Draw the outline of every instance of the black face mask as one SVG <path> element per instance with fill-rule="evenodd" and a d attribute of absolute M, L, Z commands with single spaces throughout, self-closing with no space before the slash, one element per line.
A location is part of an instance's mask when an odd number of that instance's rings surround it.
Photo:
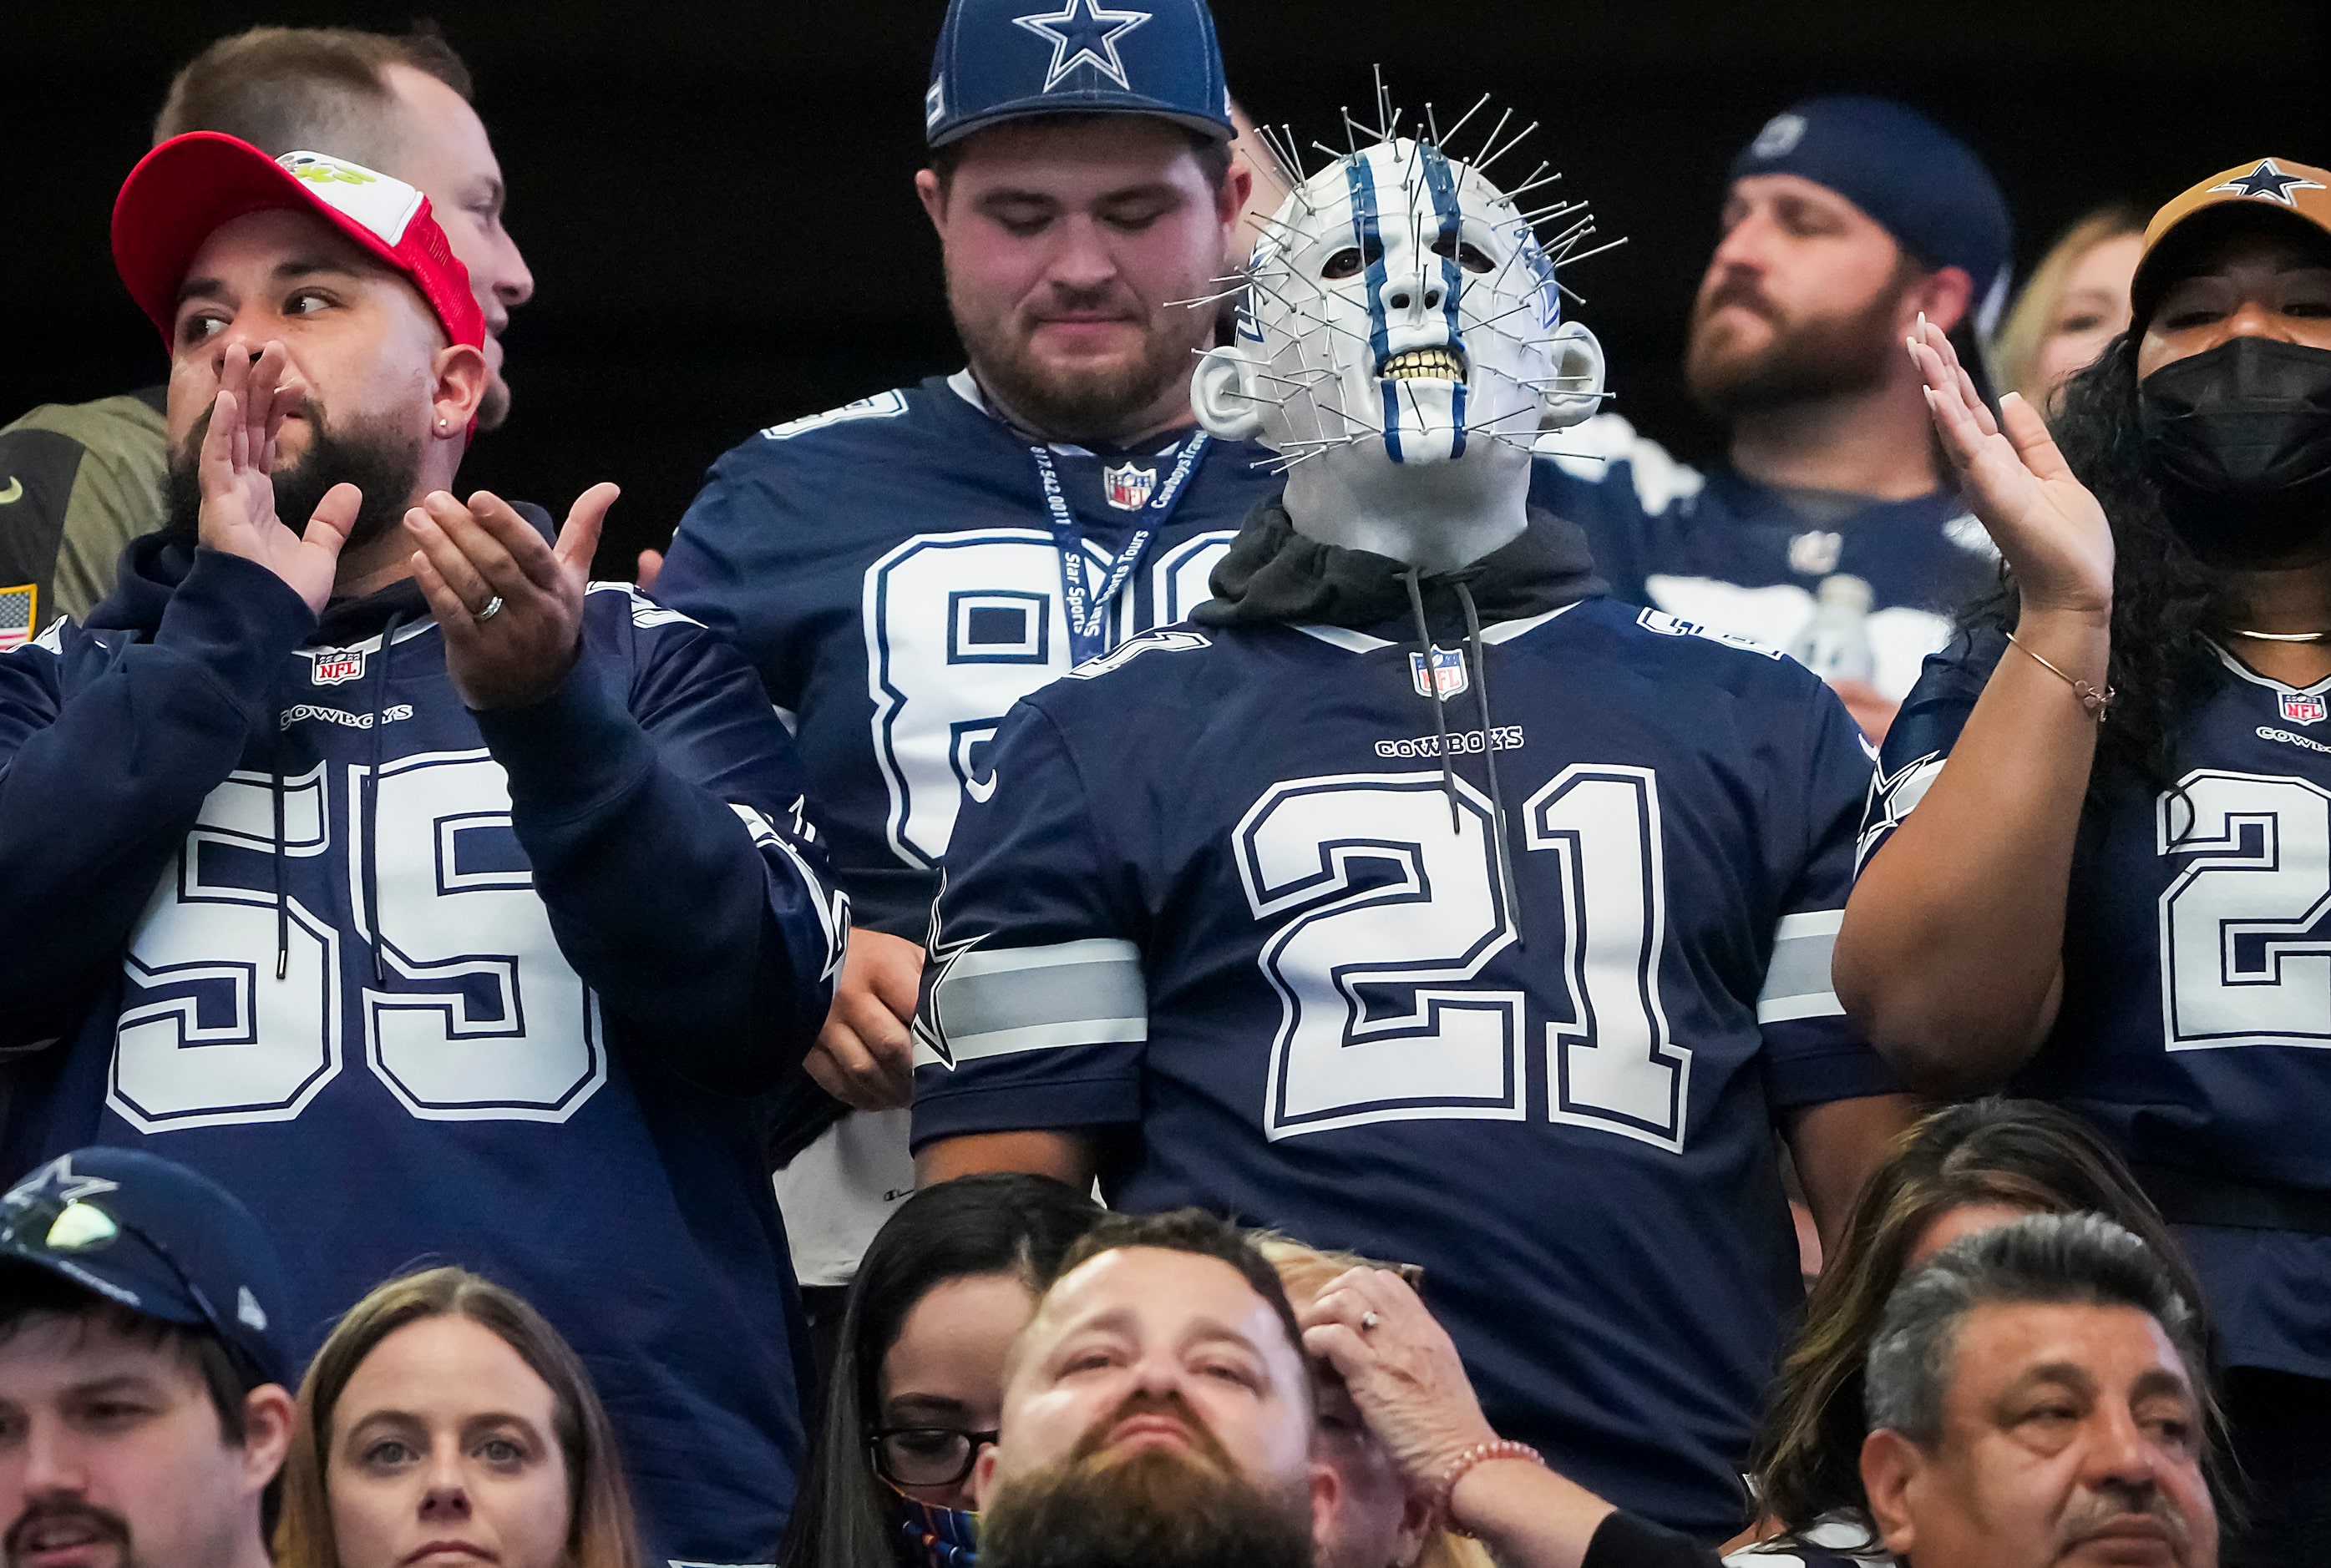
<path fill-rule="evenodd" d="M 2138 416 L 2146 458 L 2162 491 L 2171 523 L 2198 555 L 2229 565 L 2259 565 L 2287 558 L 2331 536 L 2331 351 L 2245 335 L 2156 370 L 2138 385 Z"/>

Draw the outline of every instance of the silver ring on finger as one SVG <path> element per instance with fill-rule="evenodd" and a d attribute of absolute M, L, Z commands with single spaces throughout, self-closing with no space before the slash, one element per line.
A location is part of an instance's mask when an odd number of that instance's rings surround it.
<path fill-rule="evenodd" d="M 497 594 L 480 609 L 473 613 L 473 617 L 476 622 L 481 623 L 490 620 L 500 613 L 504 606 L 504 599 Z"/>
<path fill-rule="evenodd" d="M 1360 1321 L 1360 1326 L 1363 1332 L 1371 1331 L 1380 1325 L 1381 1317 L 1376 1312 L 1370 1310 L 1363 1313 Z"/>

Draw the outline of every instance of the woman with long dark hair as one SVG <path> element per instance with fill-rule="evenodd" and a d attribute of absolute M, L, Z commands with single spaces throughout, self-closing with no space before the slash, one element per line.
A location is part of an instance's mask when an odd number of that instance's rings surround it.
<path fill-rule="evenodd" d="M 1863 1383 L 1867 1357 L 1888 1297 L 1904 1275 L 1959 1237 L 2031 1214 L 2100 1212 L 2149 1244 L 2189 1302 L 2200 1301 L 2199 1287 L 2163 1219 L 2117 1158 L 2082 1122 L 2035 1101 L 1989 1098 L 1934 1111 L 1905 1132 L 1862 1193 L 1839 1247 L 1809 1300 L 1806 1317 L 1757 1433 L 1750 1461 L 1751 1486 L 1762 1516 L 1757 1544 L 1735 1560 L 1754 1565 L 1767 1553 L 1785 1554 L 1810 1565 L 1884 1554 L 1870 1519 L 1858 1467 L 1866 1430 Z"/>
<path fill-rule="evenodd" d="M 974 1554 L 970 1474 L 980 1449 L 994 1440 L 1001 1405 L 1004 1356 L 1069 1248 L 1102 1212 L 1088 1196 L 1049 1178 L 1015 1174 L 963 1177 L 918 1193 L 895 1212 L 870 1244 L 847 1296 L 820 1434 L 804 1469 L 782 1551 L 783 1568 L 970 1568 Z"/>
<path fill-rule="evenodd" d="M 1882 1051 L 1921 1089 L 1952 1094 L 2008 1080 L 2083 1117 L 2117 1151 L 2172 1222 L 2209 1294 L 2236 1459 L 2247 1477 L 2253 1526 L 2229 1542 L 2229 1564 L 2312 1562 L 2331 1517 L 2331 172 L 2269 157 L 2203 180 L 2154 216 L 2133 287 L 2131 329 L 2069 385 L 2053 439 L 2036 411 L 2012 395 L 1993 418 L 1931 328 L 1912 338 L 1940 438 L 2006 564 L 2005 591 L 1924 674 L 1886 742 L 1859 881 L 1833 953 L 1837 993 Z"/>

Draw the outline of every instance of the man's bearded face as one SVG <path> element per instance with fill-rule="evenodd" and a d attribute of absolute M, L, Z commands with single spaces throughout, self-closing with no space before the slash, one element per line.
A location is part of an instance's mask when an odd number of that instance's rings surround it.
<path fill-rule="evenodd" d="M 1181 306 L 1160 307 L 1132 297 L 1114 283 L 1083 290 L 1055 287 L 1047 304 L 1055 309 L 1109 313 L 1139 340 L 1132 348 L 1103 357 L 1050 353 L 1040 340 L 1043 320 L 1021 309 L 983 313 L 949 276 L 949 298 L 959 336 L 984 384 L 1008 409 L 1034 423 L 1042 432 L 1108 443 L 1134 434 L 1143 416 L 1175 382 L 1185 376 L 1194 356 L 1211 341 L 1212 321 Z"/>
<path fill-rule="evenodd" d="M 271 480 L 279 520 L 295 532 L 303 531 L 315 509 L 334 485 L 344 481 L 356 484 L 363 494 L 358 514 L 343 550 L 354 551 L 377 539 L 402 518 L 418 485 L 423 443 L 391 417 L 350 419 L 344 426 L 332 424 L 313 395 L 303 400 L 296 413 L 308 423 L 309 441 L 296 460 L 279 458 Z M 168 456 L 166 533 L 191 548 L 198 538 L 201 499 L 196 463 L 213 413 L 206 410 Z"/>
<path fill-rule="evenodd" d="M 1160 119 L 1115 114 L 1034 118 L 988 128 L 971 137 L 931 210 L 943 235 L 949 309 L 975 374 L 1004 407 L 1051 439 L 1110 444 L 1133 439 L 1181 400 L 1194 355 L 1213 340 L 1213 315 L 1182 303 L 1216 291 L 1225 241 L 1221 199 L 1186 132 Z"/>
<path fill-rule="evenodd" d="M 1735 271 L 1713 277 L 1695 302 L 1685 366 L 1687 381 L 1694 398 L 1711 414 L 1727 419 L 1746 410 L 1854 394 L 1881 385 L 1901 348 L 1895 322 L 1904 293 L 1923 273 L 1906 258 L 1870 297 L 1839 307 L 1791 311 L 1766 292 L 1751 271 Z"/>
<path fill-rule="evenodd" d="M 1308 1568 L 1312 1560 L 1310 1500 L 1306 1483 L 1276 1493 L 1242 1474 L 1197 1411 L 1178 1393 L 1140 1390 L 1091 1425 L 1064 1459 L 1013 1476 L 997 1490 L 980 1523 L 980 1559 L 984 1568 Z M 1125 1421 L 1148 1412 L 1172 1418 L 1190 1432 L 1188 1446 L 1138 1443 L 1104 1447 L 1109 1434 Z"/>

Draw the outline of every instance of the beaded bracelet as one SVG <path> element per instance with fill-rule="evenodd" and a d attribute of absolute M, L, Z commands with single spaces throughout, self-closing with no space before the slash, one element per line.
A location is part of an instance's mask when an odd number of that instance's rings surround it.
<path fill-rule="evenodd" d="M 1546 1460 L 1535 1448 L 1511 1440 L 1498 1440 L 1475 1445 L 1458 1455 L 1441 1479 L 1435 1494 L 1436 1514 L 1451 1533 L 1472 1540 L 1474 1535 L 1454 1522 L 1451 1513 L 1454 1488 L 1473 1468 L 1485 1461 L 1502 1459 L 1523 1459 L 1545 1468 Z"/>
<path fill-rule="evenodd" d="M 2109 707 L 2117 696 L 2116 690 L 2108 686 L 2100 689 L 2088 682 L 2076 679 L 2034 651 L 2022 644 L 2012 632 L 2006 632 L 2007 641 L 2069 685 L 2086 713 L 2100 725 L 2105 722 Z"/>

